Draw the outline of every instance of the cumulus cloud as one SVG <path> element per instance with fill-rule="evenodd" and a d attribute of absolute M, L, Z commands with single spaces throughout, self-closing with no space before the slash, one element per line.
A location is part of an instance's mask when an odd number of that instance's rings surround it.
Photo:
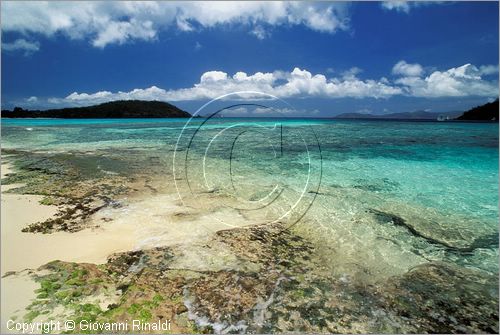
<path fill-rule="evenodd" d="M 235 95 L 242 99 L 262 99 L 261 95 L 254 92 L 263 92 L 281 98 L 296 98 L 313 97 L 336 98 L 346 97 L 359 98 L 369 97 L 378 98 L 385 98 L 403 93 L 402 88 L 391 86 L 386 80 L 362 80 L 353 75 L 347 77 L 327 79 L 324 74 L 313 74 L 306 70 L 296 68 L 290 73 L 279 71 L 265 73 L 259 72 L 250 75 L 241 71 L 231 75 L 221 71 L 209 71 L 202 74 L 199 82 L 192 87 L 173 90 L 167 90 L 154 86 L 143 89 L 137 89 L 127 92 L 116 92 L 102 91 L 90 94 L 74 92 L 62 99 L 52 98 L 51 103 L 90 104 L 113 100 L 127 100 L 134 99 L 176 101 L 184 101 L 216 98 L 228 93 L 241 92 Z"/>
<path fill-rule="evenodd" d="M 2 50 L 9 52 L 16 51 L 20 51 L 24 52 L 25 55 L 29 55 L 39 50 L 39 43 L 37 42 L 31 42 L 24 39 L 18 39 L 11 43 L 2 43 Z"/>
<path fill-rule="evenodd" d="M 383 1 L 381 5 L 382 7 L 383 8 L 389 10 L 394 10 L 403 12 L 408 13 L 410 10 L 410 4 L 406 1 Z"/>
<path fill-rule="evenodd" d="M 163 29 L 175 29 L 186 32 L 223 25 L 239 24 L 248 27 L 249 32 L 261 39 L 267 37 L 269 33 L 268 28 L 283 25 L 302 25 L 312 30 L 327 33 L 334 33 L 338 30 L 347 30 L 349 21 L 348 7 L 345 3 L 319 2 L 315 3 L 299 2 L 263 2 L 257 1 L 241 2 L 237 1 L 231 2 L 163 2 L 135 2 L 131 1 L 121 2 L 94 1 L 73 3 L 61 1 L 35 2 L 20 2 L 6 1 L 1 4 L 2 30 L 19 32 L 25 34 L 41 34 L 48 36 L 60 33 L 72 39 L 87 39 L 96 47 L 102 48 L 111 43 L 123 43 L 134 40 L 151 40 L 157 38 L 159 31 Z"/>
<path fill-rule="evenodd" d="M 151 21 L 145 21 L 143 22 L 133 19 L 128 22 L 110 22 L 108 26 L 102 30 L 92 42 L 93 46 L 102 48 L 109 44 L 113 43 L 122 44 L 129 40 L 136 39 L 149 40 L 155 38 L 156 32 Z"/>
<path fill-rule="evenodd" d="M 486 76 L 489 75 L 493 75 L 498 76 L 499 74 L 499 66 L 497 65 L 484 65 L 479 67 L 479 73 Z"/>
<path fill-rule="evenodd" d="M 257 26 L 252 30 L 249 33 L 255 36 L 260 40 L 262 40 L 270 36 L 270 33 L 265 29 L 261 26 Z"/>
<path fill-rule="evenodd" d="M 499 91 L 498 81 L 488 81 L 482 78 L 482 75 L 491 74 L 494 69 L 498 75 L 498 66 L 492 66 L 492 65 L 477 67 L 471 64 L 466 64 L 459 67 L 451 68 L 445 71 L 435 71 L 424 77 L 407 75 L 408 73 L 395 81 L 396 84 L 400 84 L 409 95 L 417 97 L 450 97 L 473 96 L 481 96 L 490 97 L 497 96 Z"/>
<path fill-rule="evenodd" d="M 434 71 L 426 75 L 423 67 L 418 64 L 409 64 L 401 60 L 393 68 L 394 77 L 391 81 L 385 77 L 377 79 L 360 79 L 358 75 L 362 69 L 353 68 L 342 73 L 340 77 L 327 78 L 324 74 L 314 74 L 305 69 L 295 68 L 290 72 L 279 71 L 269 72 L 259 72 L 250 74 L 240 71 L 231 75 L 222 71 L 209 71 L 202 74 L 199 81 L 191 87 L 168 90 L 154 86 L 147 88 L 139 88 L 126 92 L 101 91 L 94 93 L 82 93 L 74 92 L 63 98 L 49 98 L 49 103 L 53 104 L 86 105 L 115 100 L 125 100 L 138 99 L 142 100 L 181 101 L 207 100 L 217 98 L 223 95 L 238 92 L 232 96 L 242 100 L 248 99 L 263 100 L 261 92 L 280 98 L 389 98 L 395 96 L 423 97 L 427 98 L 472 96 L 493 97 L 498 96 L 498 78 L 487 80 L 482 76 L 498 74 L 498 66 L 488 65 L 478 67 L 472 64 L 468 64 L 443 71 Z"/>
<path fill-rule="evenodd" d="M 421 65 L 417 64 L 410 64 L 403 60 L 402 60 L 397 63 L 393 66 L 392 73 L 397 75 L 412 76 L 418 76 L 422 75 L 423 71 L 423 69 Z"/>
<path fill-rule="evenodd" d="M 383 9 L 390 10 L 394 10 L 398 12 L 409 13 L 411 8 L 415 8 L 415 7 L 428 5 L 435 4 L 440 4 L 444 2 L 440 1 L 414 1 L 394 0 L 390 0 L 388 1 L 384 1 L 380 4 Z"/>
<path fill-rule="evenodd" d="M 364 71 L 361 69 L 357 67 L 353 67 L 348 70 L 343 72 L 342 75 L 343 78 L 348 80 L 349 79 L 355 79 L 357 75 Z"/>

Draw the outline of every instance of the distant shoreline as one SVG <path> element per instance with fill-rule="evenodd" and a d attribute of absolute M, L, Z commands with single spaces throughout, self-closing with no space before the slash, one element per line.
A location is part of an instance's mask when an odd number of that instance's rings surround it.
<path fill-rule="evenodd" d="M 456 120 L 458 119 L 440 121 L 433 119 L 405 119 L 383 118 L 358 118 L 332 117 L 280 117 L 276 116 L 264 117 L 232 117 L 216 118 L 219 119 L 226 119 L 253 120 L 257 119 L 284 120 L 324 120 L 347 121 L 363 121 L 384 122 L 388 121 L 393 122 L 421 122 L 444 123 L 498 123 L 497 121 L 491 120 Z M 109 118 L 105 117 L 101 118 L 72 118 L 56 117 L 52 118 L 42 117 L 8 117 L 2 116 L 1 119 L 32 120 L 132 120 L 149 119 L 153 120 L 162 119 L 168 120 L 173 119 L 186 119 L 186 117 L 133 117 Z M 196 116 L 192 118 L 207 119 L 203 116 Z"/>
<path fill-rule="evenodd" d="M 17 106 L 13 111 L 1 110 L 1 118 L 30 119 L 38 118 L 43 119 L 150 119 L 173 118 L 207 118 L 207 116 L 193 115 L 169 103 L 158 101 L 126 100 L 119 100 L 91 106 L 44 110 L 25 110 Z M 396 121 L 405 122 L 409 121 L 428 122 L 465 122 L 498 123 L 499 117 L 498 113 L 499 103 L 498 99 L 492 102 L 476 107 L 464 112 L 453 112 L 433 113 L 421 111 L 406 112 L 383 114 L 342 113 L 334 116 L 317 118 L 311 117 L 254 116 L 240 117 L 232 117 L 216 116 L 215 119 L 223 118 L 252 119 L 272 118 L 277 119 L 319 119 L 377 121 Z"/>
<path fill-rule="evenodd" d="M 498 123 L 498 121 L 490 120 L 463 120 L 453 119 L 440 121 L 435 119 L 405 119 L 383 118 L 338 118 L 334 117 L 331 119 L 338 120 L 350 120 L 350 121 L 354 120 L 365 121 L 385 121 L 408 122 L 426 122 L 447 123 Z"/>

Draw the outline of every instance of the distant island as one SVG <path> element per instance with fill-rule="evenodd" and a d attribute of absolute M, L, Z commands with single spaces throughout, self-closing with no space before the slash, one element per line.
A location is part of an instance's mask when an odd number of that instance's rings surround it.
<path fill-rule="evenodd" d="M 73 107 L 57 109 L 41 110 L 27 110 L 16 106 L 13 110 L 1 110 L 1 118 L 62 118 L 75 119 L 98 118 L 186 118 L 192 116 L 188 112 L 184 111 L 173 105 L 165 102 L 157 101 L 129 100 L 119 100 L 86 107 Z M 470 121 L 487 121 L 498 122 L 499 118 L 499 99 L 471 109 L 465 112 L 458 111 L 442 113 L 435 113 L 424 111 L 403 112 L 399 113 L 379 114 L 353 113 L 343 113 L 333 117 L 336 119 L 364 119 L 409 120 Z"/>
<path fill-rule="evenodd" d="M 349 113 L 340 114 L 334 117 L 340 119 L 377 119 L 410 120 L 433 120 L 450 121 L 454 120 L 477 121 L 494 121 L 498 122 L 499 116 L 499 101 L 498 99 L 493 102 L 482 105 L 471 109 L 465 112 L 457 112 L 435 113 L 424 111 L 403 112 L 399 113 L 381 114 Z"/>
<path fill-rule="evenodd" d="M 98 118 L 186 118 L 191 116 L 190 114 L 169 103 L 157 101 L 127 100 L 122 100 L 118 101 L 113 101 L 91 106 L 81 107 L 75 107 L 56 109 L 42 110 L 26 110 L 16 106 L 13 111 L 7 110 L 2 110 L 1 115 L 2 118 L 62 118 L 75 119 Z"/>
<path fill-rule="evenodd" d="M 383 114 L 376 114 L 354 113 L 345 113 L 335 116 L 335 118 L 350 119 L 383 119 L 406 120 L 436 120 L 441 117 L 452 119 L 456 118 L 462 114 L 462 112 L 435 113 L 423 111 L 414 111 L 412 112 L 406 112 Z"/>

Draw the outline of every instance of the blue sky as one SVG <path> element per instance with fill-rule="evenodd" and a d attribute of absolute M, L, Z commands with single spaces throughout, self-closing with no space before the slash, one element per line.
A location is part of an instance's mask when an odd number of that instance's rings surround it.
<path fill-rule="evenodd" d="M 237 91 L 257 91 L 272 94 L 290 103 L 295 108 L 289 116 L 328 116 L 345 112 L 382 113 L 422 110 L 439 112 L 463 110 L 492 100 L 498 96 L 498 28 L 498 2 L 413 2 L 291 3 L 287 2 L 227 3 L 122 3 L 77 2 L 49 3 L 3 1 L 2 7 L 2 109 L 17 106 L 42 109 L 93 104 L 118 99 L 164 100 L 192 112 L 208 101 L 221 95 Z M 238 94 L 238 99 L 258 99 L 254 94 Z"/>

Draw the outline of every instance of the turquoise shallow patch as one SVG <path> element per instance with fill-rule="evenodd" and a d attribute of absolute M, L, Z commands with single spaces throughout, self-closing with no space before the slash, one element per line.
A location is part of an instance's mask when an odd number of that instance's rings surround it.
<path fill-rule="evenodd" d="M 300 144 L 300 133 L 316 137 L 321 147 L 323 172 L 320 194 L 324 194 L 309 216 L 320 221 L 325 227 L 332 224 L 328 216 L 320 213 L 322 207 L 337 210 L 337 217 L 365 216 L 359 220 L 368 220 L 371 208 L 414 221 L 415 226 L 424 226 L 428 234 L 432 222 L 437 222 L 441 236 L 444 229 L 462 229 L 493 232 L 498 232 L 498 124 L 428 122 L 360 121 L 313 119 L 252 119 L 220 118 L 207 123 L 199 134 L 207 143 L 218 133 L 233 124 L 240 123 L 242 131 L 247 131 L 235 144 L 234 184 L 250 199 L 260 199 L 265 196 L 261 188 L 267 181 L 270 186 L 276 181 L 291 187 L 300 187 L 308 162 Z M 142 119 L 70 120 L 48 119 L 2 119 L 2 148 L 49 151 L 75 151 L 111 150 L 115 154 L 132 150 L 160 153 L 168 161 L 187 119 Z M 493 271 L 497 271 L 498 245 L 494 244 L 474 256 L 468 255 L 468 263 L 482 263 Z M 223 167 L 228 151 L 214 143 L 212 149 L 207 153 L 211 165 Z M 274 135 L 266 137 L 265 129 L 270 129 L 276 125 L 283 127 L 283 138 Z M 192 122 L 186 131 L 194 133 L 204 119 Z M 200 155 L 205 155 L 205 146 L 194 146 L 190 149 Z M 265 130 L 252 136 L 257 126 Z M 379 229 L 382 236 L 388 228 L 382 225 Z M 281 153 L 281 138 L 284 142 Z"/>

